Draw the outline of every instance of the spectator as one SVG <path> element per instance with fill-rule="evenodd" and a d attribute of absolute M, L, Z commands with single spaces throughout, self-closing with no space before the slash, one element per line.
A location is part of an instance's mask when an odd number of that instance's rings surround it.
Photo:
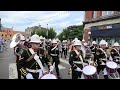
<path fill-rule="evenodd" d="M 4 52 L 3 51 L 3 43 L 4 39 L 2 37 L 0 40 L 0 53 Z"/>

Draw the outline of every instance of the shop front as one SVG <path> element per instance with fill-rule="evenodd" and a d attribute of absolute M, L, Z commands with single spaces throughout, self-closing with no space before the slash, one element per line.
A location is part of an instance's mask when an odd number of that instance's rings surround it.
<path fill-rule="evenodd" d="M 107 41 L 109 45 L 112 45 L 116 42 L 120 42 L 120 23 L 116 23 L 118 24 L 105 25 L 99 26 L 95 26 L 91 27 L 91 36 L 92 40 L 96 40 L 97 43 L 99 43 L 101 39 L 102 40 L 103 39 Z"/>

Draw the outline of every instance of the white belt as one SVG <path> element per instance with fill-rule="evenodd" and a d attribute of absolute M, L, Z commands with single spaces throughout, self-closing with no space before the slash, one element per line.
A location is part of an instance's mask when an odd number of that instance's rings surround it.
<path fill-rule="evenodd" d="M 50 54 L 53 56 L 57 56 L 57 54 Z"/>
<path fill-rule="evenodd" d="M 28 72 L 37 73 L 41 71 L 41 69 L 35 70 L 26 68 L 26 69 Z"/>
<path fill-rule="evenodd" d="M 119 56 L 115 56 L 115 58 L 120 58 Z"/>
<path fill-rule="evenodd" d="M 79 64 L 83 64 L 82 63 L 81 61 L 73 61 L 73 63 Z"/>
<path fill-rule="evenodd" d="M 102 60 L 106 61 L 106 59 L 99 59 Z"/>

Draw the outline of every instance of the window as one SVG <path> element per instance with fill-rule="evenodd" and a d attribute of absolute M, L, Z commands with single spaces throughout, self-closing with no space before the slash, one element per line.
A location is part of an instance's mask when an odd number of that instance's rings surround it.
<path fill-rule="evenodd" d="M 114 13 L 114 11 L 102 11 L 102 16 L 110 15 Z"/>
<path fill-rule="evenodd" d="M 94 11 L 93 14 L 93 18 L 96 18 L 97 16 L 97 11 Z"/>

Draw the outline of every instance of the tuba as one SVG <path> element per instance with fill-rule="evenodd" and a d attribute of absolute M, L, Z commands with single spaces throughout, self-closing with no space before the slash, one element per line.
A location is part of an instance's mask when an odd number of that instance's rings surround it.
<path fill-rule="evenodd" d="M 15 48 L 13 47 L 17 46 L 21 39 L 21 36 L 23 36 L 19 33 L 18 33 L 14 35 L 10 44 L 10 48 Z"/>

